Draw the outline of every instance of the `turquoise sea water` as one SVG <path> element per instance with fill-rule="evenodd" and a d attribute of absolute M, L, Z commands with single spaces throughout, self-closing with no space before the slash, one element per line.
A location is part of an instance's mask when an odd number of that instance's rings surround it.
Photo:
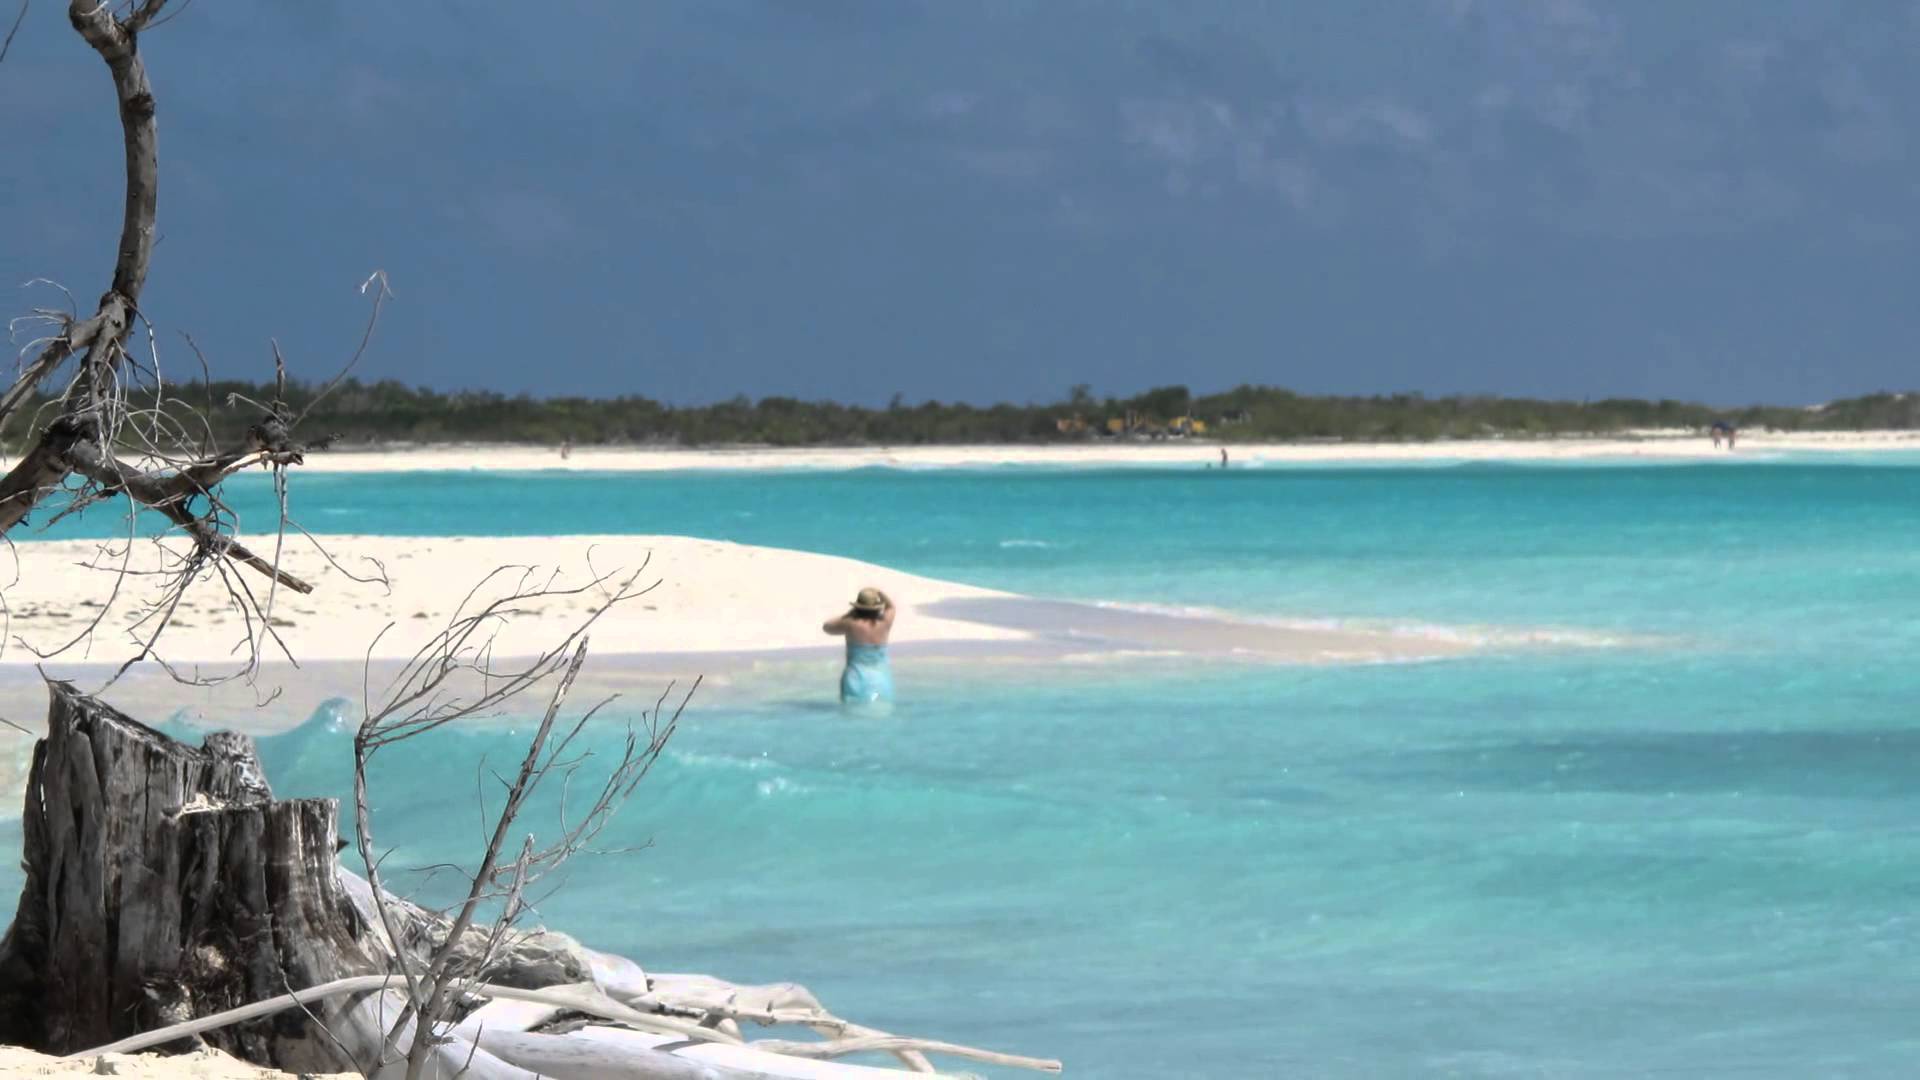
<path fill-rule="evenodd" d="M 1913 655 L 1920 631 L 1920 466 L 1838 458 L 1823 464 L 1201 470 L 465 475 L 300 478 L 294 510 L 314 530 L 379 533 L 681 533 L 815 550 L 1042 596 L 1227 610 L 1246 617 L 1416 626 L 1500 644 L 1518 631 L 1583 647 L 1500 647 L 1449 662 L 1316 668 L 1087 664 L 1064 673 L 988 667 L 899 672 L 903 701 L 889 718 L 843 716 L 830 683 L 689 710 L 676 744 L 602 845 L 651 848 L 579 861 L 543 918 L 657 970 L 702 970 L 740 981 L 801 980 L 843 1014 L 886 1028 L 1065 1059 L 1075 1076 L 1911 1076 L 1920 1057 L 1920 740 Z M 469 733 L 388 764 L 379 811 L 398 864 L 429 864 L 477 850 L 476 767 L 512 754 L 511 738 Z M 280 794 L 331 793 L 344 777 L 345 742 L 325 716 L 262 747 Z M 267 515 L 264 484 L 240 495 L 242 513 Z M 104 533 L 114 522 L 88 518 L 59 528 Z"/>

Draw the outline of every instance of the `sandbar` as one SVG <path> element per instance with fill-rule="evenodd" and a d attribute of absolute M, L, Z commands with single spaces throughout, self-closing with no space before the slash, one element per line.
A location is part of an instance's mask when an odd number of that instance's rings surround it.
<path fill-rule="evenodd" d="M 589 634 L 593 688 L 642 694 L 704 678 L 707 696 L 809 687 L 829 695 L 840 643 L 820 629 L 865 584 L 884 588 L 901 606 L 893 647 L 901 662 L 965 670 L 979 665 L 1078 666 L 1110 656 L 1305 664 L 1443 659 L 1480 646 L 1463 638 L 1362 628 L 1274 625 L 1225 613 L 1165 614 L 1030 597 L 915 575 L 838 556 L 673 536 L 402 537 L 334 535 L 288 538 L 280 565 L 316 586 L 310 595 L 282 588 L 273 592 L 271 627 L 241 617 L 218 575 L 199 579 L 180 599 L 154 655 L 117 674 L 156 628 L 151 604 L 164 593 L 168 569 L 186 549 L 182 541 L 21 541 L 2 556 L 18 563 L 17 581 L 4 591 L 6 642 L 0 653 L 0 717 L 36 729 L 45 706 L 42 676 L 70 680 L 148 721 L 188 709 L 259 731 L 301 721 L 328 698 L 377 705 L 384 680 L 464 612 L 520 589 L 548 585 L 568 591 L 519 601 L 486 634 L 497 659 L 535 656 L 599 613 Z M 261 650 L 255 682 L 208 689 L 172 677 L 213 678 L 245 670 L 249 647 Z M 266 603 L 265 579 L 249 571 L 229 571 Z M 622 580 L 636 596 L 610 604 Z M 272 542 L 253 541 L 267 555 Z"/>

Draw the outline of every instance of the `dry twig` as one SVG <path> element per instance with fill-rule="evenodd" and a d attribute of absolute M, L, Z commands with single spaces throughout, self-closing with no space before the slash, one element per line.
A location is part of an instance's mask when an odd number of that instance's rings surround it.
<path fill-rule="evenodd" d="M 0 62 L 4 62 L 5 58 L 20 27 L 23 23 L 29 8 L 30 0 L 22 0 L 19 11 L 4 40 L 0 42 Z"/>
<path fill-rule="evenodd" d="M 563 640 L 528 661 L 495 659 L 496 634 L 506 621 L 542 600 L 605 589 L 613 575 L 599 575 L 578 587 L 561 587 L 556 571 L 544 574 L 536 567 L 500 567 L 475 584 L 445 625 L 422 645 L 390 680 L 385 702 L 374 708 L 371 689 L 371 645 L 363 696 L 364 719 L 356 733 L 354 794 L 357 846 L 387 939 L 402 942 L 401 922 L 380 879 L 381 858 L 376 857 L 368 792 L 368 765 L 381 750 L 458 722 L 496 715 L 527 691 L 553 679 L 552 692 L 513 777 L 501 779 L 506 793 L 462 900 L 423 962 L 396 948 L 408 1003 L 385 1033 L 385 1054 L 394 1056 L 409 1024 L 415 1033 L 406 1053 L 409 1076 L 417 1076 L 452 1022 L 454 1008 L 476 980 L 483 980 L 528 906 L 528 892 L 540 879 L 586 848 L 651 769 L 673 733 L 697 682 L 669 715 L 664 708 L 665 697 L 628 728 L 617 757 L 583 814 L 562 822 L 559 838 L 543 846 L 526 836 L 514 858 L 502 863 L 507 839 L 534 792 L 557 774 L 569 783 L 587 755 L 574 749 L 587 726 L 614 698 L 602 699 L 564 726 L 559 719 L 589 652 L 589 630 L 609 609 L 652 589 L 636 587 L 642 570 L 618 580 L 606 603 L 596 607 Z M 475 949 L 469 940 L 478 911 L 494 905 L 501 910 Z"/>
<path fill-rule="evenodd" d="M 27 520 L 29 512 L 53 495 L 63 497 L 52 521 L 124 496 L 130 521 L 149 509 L 194 545 L 194 555 L 179 561 L 132 619 L 135 653 L 120 670 L 153 659 L 174 678 L 199 684 L 233 678 L 185 675 L 161 658 L 159 641 L 189 587 L 217 575 L 247 632 L 239 675 L 252 681 L 271 646 L 292 659 L 273 631 L 273 610 L 282 588 L 308 593 L 314 586 L 281 566 L 289 526 L 309 536 L 289 519 L 287 470 L 331 437 L 302 441 L 290 411 L 277 399 L 248 433 L 247 446 L 223 451 L 214 443 L 210 401 L 190 404 L 172 395 L 163 374 L 158 333 L 139 306 L 157 233 L 158 183 L 154 94 L 138 44 L 139 35 L 167 21 L 168 0 L 69 0 L 68 20 L 109 68 L 118 101 L 126 168 L 122 227 L 111 284 L 89 316 L 67 294 L 68 310 L 40 308 L 10 325 L 44 328 L 24 349 L 19 374 L 0 394 L 2 424 L 74 359 L 63 386 L 34 412 L 32 445 L 0 478 L 0 536 Z M 278 507 L 271 558 L 257 553 L 240 540 L 240 520 L 219 494 L 224 480 L 256 464 L 273 470 Z M 389 292 L 384 274 L 376 271 L 361 286 L 372 297 L 369 318 L 354 354 L 329 385 L 336 385 L 366 352 Z M 51 658 L 89 641 L 122 599 L 128 566 L 121 564 L 108 602 L 80 634 L 42 656 Z M 225 572 L 228 562 L 261 574 L 270 582 L 262 595 Z M 0 53 L 10 44 L 28 10 L 23 2 Z M 186 338 L 210 387 L 210 370 L 197 344 Z M 274 346 L 278 382 L 284 391 L 287 368 Z M 143 329 L 144 347 L 131 344 L 135 331 Z M 331 566 L 345 569 L 321 548 Z"/>

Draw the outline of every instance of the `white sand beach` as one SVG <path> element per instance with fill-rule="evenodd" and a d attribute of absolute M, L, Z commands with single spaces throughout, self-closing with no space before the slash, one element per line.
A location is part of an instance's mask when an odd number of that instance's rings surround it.
<path fill-rule="evenodd" d="M 623 579 L 643 594 L 611 606 L 592 631 L 595 650 L 609 654 L 787 650 L 829 643 L 819 624 L 845 608 L 858 588 L 871 583 L 897 597 L 902 611 L 897 641 L 998 641 L 1022 635 L 975 622 L 923 614 L 924 607 L 944 599 L 1002 595 L 966 585 L 937 581 L 833 556 L 674 536 L 442 537 L 290 536 L 286 541 L 280 565 L 316 587 L 308 596 L 282 587 L 273 598 L 273 632 L 300 661 L 396 659 L 411 655 L 453 616 L 470 589 L 481 587 L 469 612 L 486 600 L 547 583 L 572 592 L 515 603 L 513 618 L 502 620 L 495 650 L 501 656 L 531 655 L 608 602 Z M 17 562 L 20 580 L 5 591 L 6 640 L 0 664 L 35 664 L 43 654 L 78 638 L 78 644 L 47 665 L 120 662 L 138 651 L 138 635 L 152 633 L 154 622 L 137 625 L 136 601 L 151 599 L 162 579 L 156 576 L 187 544 L 119 541 L 21 542 L 0 556 L 0 579 L 11 578 Z M 185 595 L 165 634 L 160 655 L 171 663 L 218 665 L 243 655 L 248 632 L 218 579 L 201 581 Z M 88 636 L 123 564 L 138 576 L 126 580 L 112 615 Z M 264 577 L 241 570 L 260 601 L 266 600 Z M 273 538 L 248 538 L 262 557 L 272 558 Z M 266 659 L 285 659 L 271 642 Z"/>
<path fill-rule="evenodd" d="M 1095 442 L 1067 444 L 813 448 L 684 449 L 628 447 L 577 447 L 564 459 L 556 447 L 513 445 L 388 446 L 376 449 L 343 449 L 310 455 L 308 470 L 335 472 L 480 470 L 658 471 L 688 469 L 725 470 L 982 467 L 1000 465 L 1112 466 L 1127 465 L 1202 465 L 1217 460 L 1222 444 L 1204 440 L 1172 440 L 1157 442 Z M 1262 465 L 1476 461 L 1566 461 L 1614 459 L 1723 460 L 1790 452 L 1821 453 L 1920 451 L 1920 431 L 1818 432 L 1741 432 L 1736 450 L 1714 447 L 1709 437 L 1689 431 L 1651 430 L 1596 437 L 1499 438 L 1426 442 L 1225 444 L 1233 463 Z"/>
<path fill-rule="evenodd" d="M 145 1080 L 264 1080 L 295 1075 L 254 1066 L 217 1050 L 203 1049 L 177 1055 L 143 1054 L 135 1055 L 113 1054 L 79 1060 L 67 1060 L 15 1047 L 0 1046 L 0 1076 L 27 1077 L 75 1077 L 107 1075 Z M 316 1080 L 346 1080 L 359 1074 L 304 1074 Z"/>

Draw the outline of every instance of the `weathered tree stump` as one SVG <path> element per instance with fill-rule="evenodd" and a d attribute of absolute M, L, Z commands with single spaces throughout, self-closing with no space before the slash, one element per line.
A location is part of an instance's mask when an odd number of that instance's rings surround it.
<path fill-rule="evenodd" d="M 63 683 L 51 683 L 48 734 L 34 749 L 23 823 L 26 882 L 12 926 L 0 943 L 0 1039 L 54 1054 L 72 1053 L 194 1016 L 205 1015 L 340 977 L 384 972 L 387 960 L 335 873 L 337 803 L 328 799 L 273 801 L 249 738 L 220 732 L 199 749 L 178 743 Z M 291 1070 L 334 1071 L 355 1065 L 307 1013 L 297 1010 L 204 1034 L 203 1041 L 251 1062 Z M 311 1008 L 324 1023 L 351 1003 L 327 1001 Z"/>
<path fill-rule="evenodd" d="M 35 746 L 22 819 L 26 878 L 15 919 L 0 942 L 0 1041 L 66 1056 L 139 1036 L 127 1048 L 211 1046 L 258 1065 L 298 1072 L 356 1071 L 379 1080 L 405 1076 L 414 1025 L 401 1021 L 406 997 L 394 972 L 402 955 L 416 972 L 453 927 L 448 918 L 387 895 L 382 920 L 370 884 L 337 866 L 337 800 L 274 800 L 248 737 L 216 732 L 199 749 L 181 744 L 63 683 L 52 682 L 47 736 Z M 800 987 L 738 987 L 702 976 L 650 977 L 630 960 L 589 950 L 563 933 L 515 930 L 499 950 L 483 949 L 487 927 L 469 926 L 450 975 L 474 993 L 479 1009 L 436 1038 L 425 1060 L 425 1080 L 613 1080 L 852 1080 L 898 1073 L 819 1059 L 866 1051 L 889 1051 L 917 1070 L 929 1069 L 923 1050 L 1057 1073 L 1060 1063 L 888 1035 L 834 1018 Z M 828 1035 L 826 1043 L 748 1042 L 739 1031 L 742 1022 L 796 1024 Z"/>

